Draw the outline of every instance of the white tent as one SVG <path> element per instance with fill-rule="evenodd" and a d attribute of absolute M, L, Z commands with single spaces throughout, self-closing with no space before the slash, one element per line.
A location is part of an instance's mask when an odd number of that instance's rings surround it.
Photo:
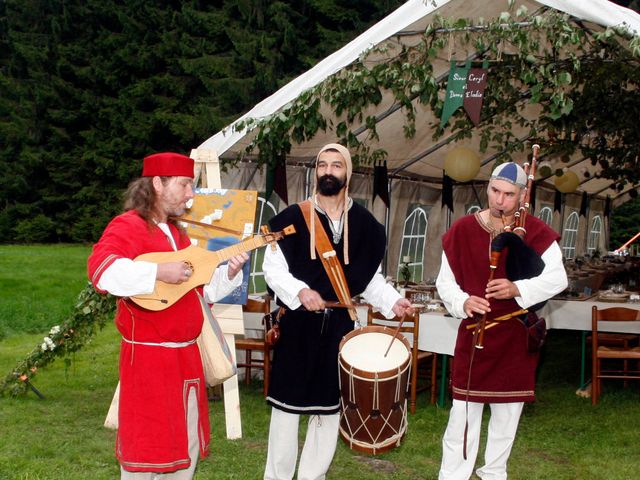
<path fill-rule="evenodd" d="M 388 153 L 389 173 L 402 176 L 402 180 L 393 180 L 391 187 L 391 211 L 387 212 L 380 200 L 372 202 L 371 178 L 354 178 L 351 190 L 354 197 L 366 203 L 379 220 L 388 224 L 390 245 L 387 261 L 388 272 L 394 276 L 400 258 L 406 251 L 401 242 L 405 219 L 415 205 L 422 205 L 428 217 L 427 245 L 425 249 L 423 278 L 434 277 L 439 267 L 440 244 L 439 239 L 451 220 L 441 208 L 441 185 L 435 180 L 442 178 L 444 156 L 454 145 L 444 140 L 434 145 L 430 133 L 418 133 L 409 141 L 404 136 L 401 110 L 390 97 L 383 99 L 374 112 L 366 112 L 376 117 L 379 140 L 372 141 L 374 147 L 384 148 Z M 476 1 L 464 0 L 410 0 L 383 20 L 257 105 L 236 122 L 203 142 L 198 148 L 216 151 L 221 158 L 234 158 L 251 142 L 253 132 L 234 128 L 239 120 L 265 118 L 281 110 L 301 94 L 360 58 L 369 49 L 384 42 L 390 49 L 415 43 L 436 15 L 448 18 L 496 18 L 509 7 L 507 0 Z M 588 24 L 594 30 L 612 26 L 622 27 L 634 32 L 640 32 L 640 15 L 605 0 L 517 0 L 517 5 L 526 7 L 532 16 L 549 7 L 562 11 Z M 319 133 L 309 141 L 293 145 L 288 160 L 289 202 L 301 201 L 307 193 L 308 172 L 305 167 L 322 145 L 335 141 L 335 135 L 331 131 Z M 608 189 L 611 180 L 592 178 L 580 184 L 580 190 L 592 195 L 591 212 L 584 220 L 580 217 L 573 255 L 586 252 L 594 216 L 602 216 L 605 195 L 619 193 Z M 233 174 L 223 180 L 224 186 L 264 190 L 264 176 L 262 171 L 245 164 L 241 175 Z M 482 202 L 483 189 L 456 188 L 454 216 L 465 214 L 468 207 Z M 563 232 L 565 220 L 580 208 L 580 194 L 567 196 L 562 213 L 554 212 L 553 227 Z M 540 189 L 537 209 L 553 207 L 553 187 Z M 476 180 L 488 180 L 495 152 L 488 151 Z M 416 112 L 418 125 L 427 125 L 434 122 L 433 114 L 428 108 Z M 434 69 L 439 78 L 446 78 L 450 64 L 443 59 Z M 600 252 L 608 247 L 607 240 L 603 234 L 596 245 Z M 473 137 L 465 145 L 477 151 L 479 139 Z M 570 164 L 576 172 L 587 167 L 578 161 Z M 358 133 L 366 136 L 366 128 L 361 128 Z M 469 53 L 458 51 L 459 59 Z M 524 158 L 513 157 L 521 163 Z"/>

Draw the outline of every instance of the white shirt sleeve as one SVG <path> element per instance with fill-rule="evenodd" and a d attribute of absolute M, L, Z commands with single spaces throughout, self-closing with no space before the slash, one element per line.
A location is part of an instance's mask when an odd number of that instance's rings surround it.
<path fill-rule="evenodd" d="M 295 278 L 289 271 L 288 264 L 280 248 L 276 245 L 275 251 L 267 246 L 263 262 L 263 271 L 267 282 L 278 298 L 291 309 L 296 309 L 302 306 L 297 294 L 304 288 L 310 288 L 306 283 Z M 379 266 L 377 271 L 362 294 L 363 298 L 389 319 L 393 316 L 392 308 L 401 296 L 391 285 L 387 284 Z"/>
<path fill-rule="evenodd" d="M 125 297 L 152 293 L 154 289 L 158 264 L 144 261 L 136 261 L 126 258 L 120 258 L 116 260 L 103 272 L 97 285 L 99 289 L 104 290 L 115 296 Z"/>
<path fill-rule="evenodd" d="M 545 301 L 564 290 L 569 284 L 562 260 L 562 252 L 557 242 L 553 242 L 541 256 L 545 266 L 541 274 L 531 279 L 519 280 L 514 282 L 520 291 L 520 296 L 514 298 L 520 307 L 527 308 L 540 302 Z M 436 283 L 439 295 L 443 301 L 448 311 L 454 316 L 460 318 L 467 318 L 462 306 L 469 295 L 463 291 L 456 282 L 455 277 L 451 269 L 446 256 L 443 251 L 441 267 Z"/>
<path fill-rule="evenodd" d="M 568 283 L 567 275 L 563 263 L 562 252 L 557 242 L 553 242 L 541 256 L 545 266 L 541 274 L 533 278 L 529 279 L 515 281 L 514 283 L 518 288 L 520 293 L 520 297 L 515 297 L 516 302 L 523 308 L 527 308 L 540 302 L 545 301 L 561 292 L 567 287 Z"/>
<path fill-rule="evenodd" d="M 441 267 L 436 282 L 437 291 L 445 306 L 451 315 L 457 318 L 466 318 L 467 316 L 463 307 L 466 300 L 470 295 L 463 291 L 457 283 L 454 275 L 448 262 L 446 255 L 443 250 L 441 261 Z"/>
<path fill-rule="evenodd" d="M 298 297 L 300 290 L 304 288 L 310 288 L 307 284 L 297 279 L 290 273 L 287 261 L 277 243 L 274 251 L 269 245 L 265 250 L 263 262 L 263 270 L 266 282 L 273 291 L 279 300 L 283 302 L 289 308 L 294 310 L 300 307 L 301 303 Z"/>
<path fill-rule="evenodd" d="M 100 289 L 104 290 L 116 296 L 125 297 L 153 293 L 156 280 L 157 264 L 152 262 L 136 261 L 126 258 L 118 258 L 102 274 L 97 285 Z M 229 294 L 242 283 L 243 272 L 239 271 L 233 280 L 229 280 L 227 273 L 227 266 L 223 265 L 216 269 L 209 284 L 204 286 L 205 298 L 209 303 L 213 303 Z"/>
<path fill-rule="evenodd" d="M 228 295 L 236 288 L 242 284 L 243 276 L 243 272 L 241 269 L 231 281 L 228 277 L 228 265 L 221 265 L 216 268 L 210 282 L 203 287 L 206 302 L 214 303 Z"/>
<path fill-rule="evenodd" d="M 392 309 L 398 299 L 402 298 L 399 292 L 392 286 L 387 283 L 381 273 L 381 267 L 379 266 L 376 272 L 362 294 L 363 299 L 381 313 L 387 318 L 392 318 L 394 315 Z"/>

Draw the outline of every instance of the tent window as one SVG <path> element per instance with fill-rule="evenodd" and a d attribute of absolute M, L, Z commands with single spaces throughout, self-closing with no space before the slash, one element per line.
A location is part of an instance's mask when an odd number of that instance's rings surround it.
<path fill-rule="evenodd" d="M 474 204 L 472 205 L 467 206 L 466 213 L 468 214 L 472 214 L 480 211 L 481 209 L 480 205 Z"/>
<path fill-rule="evenodd" d="M 410 274 L 409 280 L 417 283 L 422 281 L 423 277 L 423 264 L 428 224 L 427 215 L 427 208 L 423 206 L 414 206 L 405 220 L 398 264 L 397 277 L 399 280 L 403 279 L 401 272 L 402 264 L 407 263 L 409 268 Z"/>
<path fill-rule="evenodd" d="M 538 218 L 546 224 L 550 226 L 551 226 L 553 217 L 553 213 L 551 208 L 547 206 L 546 206 L 542 208 L 541 209 L 538 214 Z"/>
<path fill-rule="evenodd" d="M 572 212 L 566 219 L 562 235 L 563 242 L 562 246 L 563 254 L 566 259 L 573 259 L 576 255 L 577 234 L 579 225 L 579 217 L 577 212 Z"/>
<path fill-rule="evenodd" d="M 599 250 L 599 243 L 602 230 L 602 220 L 600 216 L 596 215 L 592 219 L 588 242 L 587 249 L 587 254 L 592 255 Z"/>
<path fill-rule="evenodd" d="M 267 288 L 262 269 L 262 265 L 264 256 L 264 248 L 252 251 L 251 260 L 249 286 L 248 290 L 250 294 L 261 293 L 266 292 Z M 254 231 L 258 235 L 261 225 L 268 225 L 268 221 L 276 215 L 276 208 L 273 204 L 262 197 L 258 196 L 257 200 Z"/>

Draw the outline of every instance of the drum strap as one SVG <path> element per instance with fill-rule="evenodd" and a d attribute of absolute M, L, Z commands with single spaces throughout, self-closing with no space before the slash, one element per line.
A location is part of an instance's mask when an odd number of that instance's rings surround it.
<path fill-rule="evenodd" d="M 353 304 L 342 266 L 329 240 L 317 214 L 312 206 L 310 201 L 306 200 L 298 204 L 304 216 L 309 232 L 315 231 L 315 245 L 323 266 L 335 292 L 340 302 L 346 305 L 352 306 Z M 353 308 L 348 309 L 350 317 L 353 321 L 357 321 L 357 314 Z M 315 225 L 314 229 L 311 228 L 311 218 L 312 214 Z"/>

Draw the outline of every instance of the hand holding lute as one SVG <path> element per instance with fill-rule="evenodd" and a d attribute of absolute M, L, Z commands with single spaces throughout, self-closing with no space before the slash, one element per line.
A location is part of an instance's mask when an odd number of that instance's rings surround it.
<path fill-rule="evenodd" d="M 160 275 L 166 279 L 157 277 L 153 293 L 131 296 L 130 300 L 140 306 L 149 310 L 157 311 L 165 309 L 172 305 L 192 289 L 209 283 L 215 270 L 220 263 L 230 260 L 230 278 L 236 274 L 240 269 L 247 252 L 271 243 L 275 249 L 275 242 L 287 235 L 295 233 L 295 229 L 292 225 L 279 232 L 268 232 L 253 236 L 234 245 L 215 251 L 208 250 L 192 245 L 182 250 L 167 252 L 151 252 L 136 257 L 135 261 L 146 261 L 159 264 Z"/>

